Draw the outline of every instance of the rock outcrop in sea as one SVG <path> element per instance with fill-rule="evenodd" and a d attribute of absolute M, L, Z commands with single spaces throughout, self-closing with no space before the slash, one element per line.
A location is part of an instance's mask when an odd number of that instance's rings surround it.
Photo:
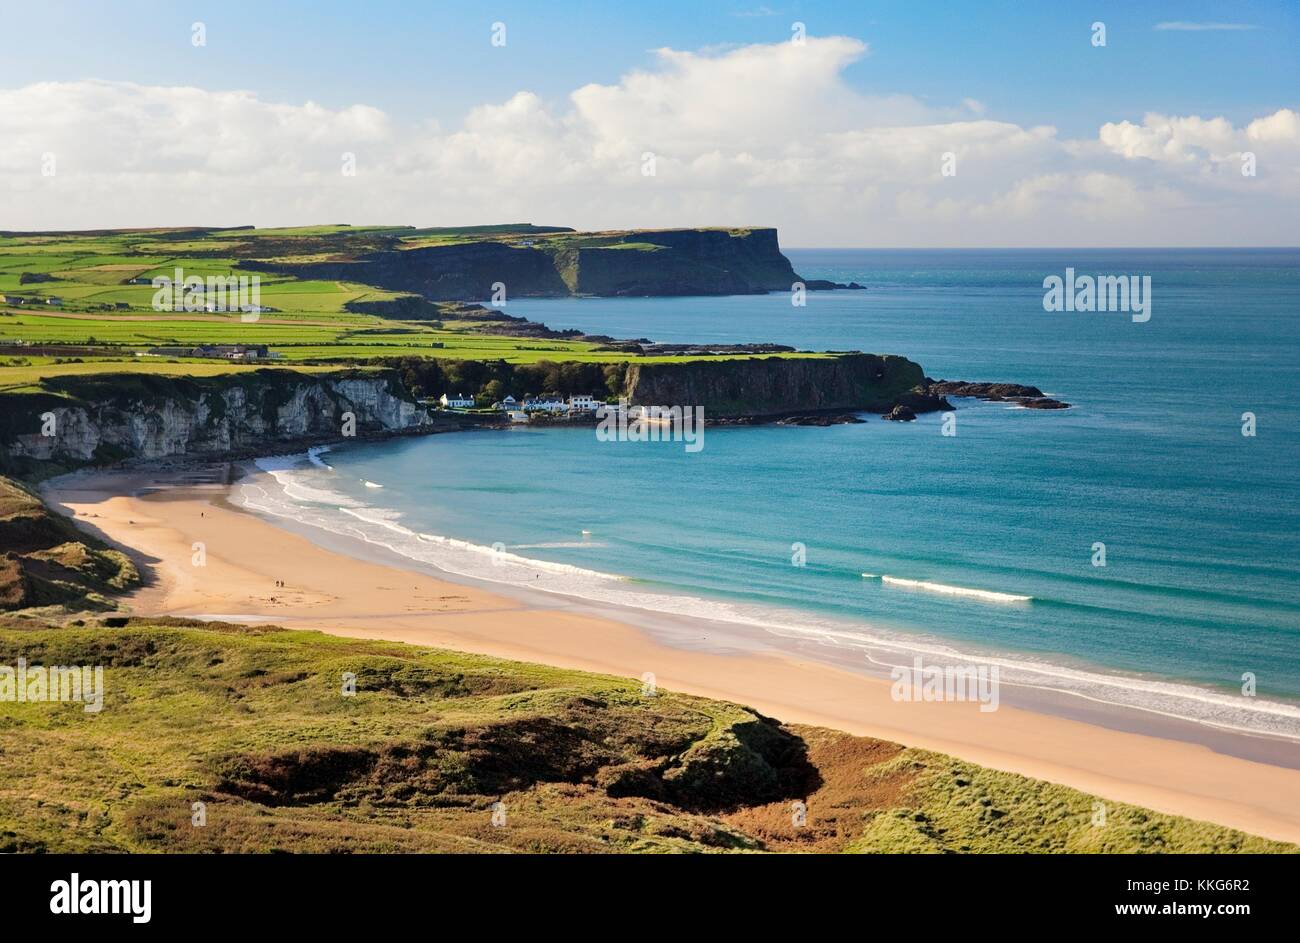
<path fill-rule="evenodd" d="M 978 398 L 988 401 L 1008 401 L 1032 409 L 1065 409 L 1071 407 L 1068 403 L 1046 396 L 1038 387 L 1011 383 L 934 380 L 927 378 L 919 391 L 924 394 L 933 397 L 953 396 Z"/>

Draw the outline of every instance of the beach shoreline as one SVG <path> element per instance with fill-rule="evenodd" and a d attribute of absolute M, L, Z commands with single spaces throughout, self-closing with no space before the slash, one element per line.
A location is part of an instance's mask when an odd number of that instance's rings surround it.
<path fill-rule="evenodd" d="M 352 637 L 388 639 L 634 678 L 650 675 L 663 688 L 746 704 L 783 721 L 815 724 L 946 753 L 983 765 L 1069 785 L 1106 798 L 1209 821 L 1280 840 L 1300 842 L 1300 776 L 1294 745 L 1265 738 L 1237 738 L 1190 742 L 1185 731 L 1153 718 L 1125 724 L 1097 708 L 1057 711 L 1027 709 L 1025 697 L 984 714 L 975 703 L 902 703 L 891 700 L 889 680 L 727 633 L 702 620 L 656 619 L 542 592 L 525 593 L 437 572 L 374 547 L 362 554 L 342 537 L 332 540 L 269 520 L 231 504 L 227 474 L 183 463 L 168 467 L 78 473 L 48 482 L 41 490 L 56 509 L 73 514 L 80 525 L 130 551 L 149 580 L 125 601 L 134 614 L 188 616 L 274 623 Z M 203 566 L 192 563 L 201 543 Z"/>

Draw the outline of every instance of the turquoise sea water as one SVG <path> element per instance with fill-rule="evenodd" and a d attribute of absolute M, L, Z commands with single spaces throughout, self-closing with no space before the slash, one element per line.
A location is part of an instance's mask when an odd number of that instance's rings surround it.
<path fill-rule="evenodd" d="M 506 309 L 547 324 L 664 341 L 774 341 L 809 348 L 906 354 L 936 378 L 1028 382 L 1075 405 L 1066 412 L 1040 412 L 958 400 L 956 436 L 943 436 L 939 414 L 906 425 L 879 421 L 826 428 L 707 428 L 702 451 L 688 454 L 680 443 L 600 443 L 591 429 L 514 430 L 342 446 L 311 463 L 272 463 L 282 492 L 255 494 L 249 503 L 381 543 L 452 571 L 608 601 L 742 622 L 764 630 L 851 646 L 859 636 L 901 653 L 910 642 L 1005 660 L 1031 682 L 1232 726 L 1300 733 L 1300 412 L 1294 391 L 1300 374 L 1300 250 L 789 251 L 801 276 L 863 283 L 869 291 L 810 294 L 807 307 L 794 308 L 785 294 L 723 298 L 515 300 Z M 1126 313 L 1046 313 L 1041 280 L 1069 266 L 1079 273 L 1151 275 L 1154 289 L 1151 321 L 1135 324 Z M 862 573 L 1033 597 L 1025 603 L 994 602 L 892 585 Z M 1258 697 L 1241 698 L 1242 675 L 1257 677 Z M 1242 436 L 1242 413 L 1257 416 L 1257 436 Z M 1106 545 L 1106 567 L 1093 566 L 1095 542 Z M 806 565 L 792 564 L 801 543 Z"/>

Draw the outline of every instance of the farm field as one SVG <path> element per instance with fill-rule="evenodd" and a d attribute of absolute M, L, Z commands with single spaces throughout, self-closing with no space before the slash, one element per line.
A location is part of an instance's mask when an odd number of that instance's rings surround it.
<path fill-rule="evenodd" d="M 150 374 L 166 376 L 204 377 L 266 369 L 266 365 L 242 364 L 216 361 L 186 360 L 149 362 L 97 359 L 78 363 L 37 363 L 16 366 L 6 365 L 0 368 L 0 393 L 20 393 L 42 391 L 41 381 L 56 376 L 79 376 L 103 374 Z M 327 365 L 299 365 L 291 368 L 305 372 L 327 372 L 338 368 Z"/>
<path fill-rule="evenodd" d="M 0 389 L 15 389 L 64 373 L 118 372 L 207 375 L 241 369 L 239 365 L 175 357 L 155 358 L 147 353 L 152 348 L 190 348 L 202 345 L 267 345 L 277 366 L 307 368 L 314 362 L 353 363 L 378 358 L 416 357 L 534 363 L 545 360 L 614 363 L 629 359 L 629 353 L 581 340 L 524 337 L 484 333 L 484 323 L 461 320 L 451 308 L 447 320 L 392 319 L 372 311 L 413 296 L 347 281 L 306 279 L 243 268 L 248 260 L 345 259 L 367 251 L 489 239 L 513 241 L 525 236 L 558 247 L 598 243 L 617 234 L 579 234 L 559 228 L 510 225 L 417 230 L 409 227 L 310 226 L 280 229 L 154 230 L 72 233 L 0 233 Z M 262 311 L 249 320 L 237 313 L 154 309 L 153 277 L 175 278 L 178 269 L 186 276 L 233 278 L 258 276 Z M 85 345 L 101 348 L 94 356 L 23 356 L 20 346 Z M 638 355 L 638 362 L 713 358 Z M 369 311 L 348 310 L 356 304 L 371 305 Z"/>

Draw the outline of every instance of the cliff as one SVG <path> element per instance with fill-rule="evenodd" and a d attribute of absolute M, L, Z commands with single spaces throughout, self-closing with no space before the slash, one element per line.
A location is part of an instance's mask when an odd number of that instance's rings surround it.
<path fill-rule="evenodd" d="M 703 406 L 706 419 L 775 416 L 822 410 L 857 410 L 886 412 L 925 378 L 920 365 L 895 355 L 846 354 L 820 358 L 756 358 L 727 360 L 631 364 L 627 372 L 623 393 L 632 404 Z"/>
<path fill-rule="evenodd" d="M 414 292 L 431 299 L 446 301 L 476 301 L 492 297 L 495 283 L 504 284 L 508 297 L 560 297 L 574 294 L 632 296 L 744 294 L 788 289 L 799 278 L 779 248 L 775 228 L 738 230 L 696 229 L 602 233 L 558 233 L 525 240 L 496 238 L 377 251 L 329 261 L 244 261 L 241 267 L 308 279 L 346 280 L 391 290 Z"/>
<path fill-rule="evenodd" d="M 659 296 L 713 294 L 740 294 L 789 289 L 799 278 L 779 248 L 776 229 L 753 229 L 736 233 L 719 230 L 682 230 L 632 234 L 613 245 L 578 247 L 566 280 L 574 293 L 603 296 Z M 634 241 L 655 248 L 626 248 Z"/>
<path fill-rule="evenodd" d="M 345 371 L 323 374 L 267 369 L 202 378 L 177 377 L 146 374 L 109 374 L 55 377 L 45 381 L 42 392 L 0 395 L 0 461 L 4 471 L 21 474 L 43 463 L 68 467 L 106 463 L 129 458 L 152 459 L 178 455 L 227 455 L 233 452 L 247 453 L 287 444 L 341 438 L 347 412 L 354 416 L 357 436 L 421 430 L 432 422 L 426 411 L 415 403 L 392 371 Z M 41 434 L 52 415 L 54 435 Z"/>

